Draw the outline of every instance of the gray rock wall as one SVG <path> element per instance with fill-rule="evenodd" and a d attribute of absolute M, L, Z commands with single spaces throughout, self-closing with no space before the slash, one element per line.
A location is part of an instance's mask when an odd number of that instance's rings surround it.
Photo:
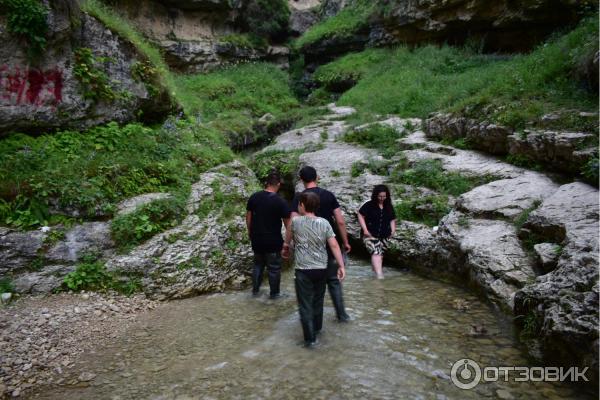
<path fill-rule="evenodd" d="M 95 19 L 85 14 L 80 15 L 79 20 L 63 9 L 51 10 L 48 17 L 49 29 L 47 48 L 38 60 L 33 62 L 28 59 L 24 43 L 6 31 L 6 18 L 0 15 L 0 40 L 3 44 L 0 49 L 0 134 L 9 131 L 25 131 L 33 133 L 41 133 L 51 129 L 84 128 L 111 121 L 126 122 L 136 119 L 140 111 L 155 118 L 168 113 L 174 108 L 165 92 L 160 96 L 150 96 L 143 82 L 138 82 L 131 76 L 131 67 L 135 62 L 145 60 L 132 45 L 116 35 Z M 111 101 L 86 99 L 81 84 L 74 74 L 75 59 L 74 52 L 79 47 L 91 48 L 95 57 L 109 57 L 100 67 L 110 79 L 110 85 L 118 98 Z"/>

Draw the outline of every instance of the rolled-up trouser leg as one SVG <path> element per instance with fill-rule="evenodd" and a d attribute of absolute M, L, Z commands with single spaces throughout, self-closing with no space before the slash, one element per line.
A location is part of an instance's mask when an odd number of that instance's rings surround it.
<path fill-rule="evenodd" d="M 315 333 L 313 309 L 314 296 L 315 296 L 314 286 L 309 277 L 301 271 L 296 270 L 295 277 L 295 285 L 298 304 L 301 324 L 302 326 L 304 339 L 305 343 L 310 343 L 315 342 L 316 338 Z"/>
<path fill-rule="evenodd" d="M 254 263 L 252 275 L 252 282 L 253 286 L 252 293 L 257 294 L 259 291 L 262 282 L 263 274 L 264 269 L 267 262 L 265 254 L 261 253 L 254 253 Z"/>
<path fill-rule="evenodd" d="M 336 312 L 337 319 L 341 321 L 345 321 L 349 319 L 349 317 L 345 310 L 342 291 L 342 285 L 340 281 L 337 276 L 338 265 L 334 258 L 330 257 L 328 258 L 327 273 L 327 285 L 331 298 L 333 304 Z"/>
<path fill-rule="evenodd" d="M 279 295 L 280 291 L 281 269 L 281 255 L 278 253 L 267 253 L 266 256 L 268 275 L 270 290 L 270 296 L 273 297 Z"/>

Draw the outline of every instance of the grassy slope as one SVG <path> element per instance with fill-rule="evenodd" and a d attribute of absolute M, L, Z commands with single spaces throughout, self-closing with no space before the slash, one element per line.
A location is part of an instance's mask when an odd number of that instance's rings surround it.
<path fill-rule="evenodd" d="M 319 68 L 314 76 L 324 87 L 335 81 L 349 78 L 358 79 L 358 84 L 340 97 L 339 104 L 356 106 L 361 113 L 396 114 L 408 117 L 425 117 L 431 112 L 441 110 L 462 111 L 475 117 L 485 117 L 518 129 L 524 127 L 527 122 L 536 120 L 546 113 L 561 109 L 572 109 L 596 112 L 598 99 L 596 95 L 584 89 L 580 82 L 573 78 L 573 73 L 590 53 L 594 54 L 598 47 L 598 24 L 594 17 L 581 23 L 578 28 L 539 47 L 529 54 L 506 57 L 483 55 L 464 49 L 428 46 L 410 50 L 404 47 L 393 49 L 370 49 L 360 53 L 351 54 Z M 586 122 L 575 117 L 562 123 L 571 128 L 595 129 L 597 121 Z"/>

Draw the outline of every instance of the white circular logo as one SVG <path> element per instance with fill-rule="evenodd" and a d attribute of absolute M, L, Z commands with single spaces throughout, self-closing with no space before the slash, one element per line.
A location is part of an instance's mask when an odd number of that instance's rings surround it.
<path fill-rule="evenodd" d="M 468 359 L 461 359 L 452 364 L 451 375 L 451 380 L 456 386 L 462 389 L 472 389 L 478 384 L 481 379 L 482 373 L 480 367 L 474 360 Z"/>

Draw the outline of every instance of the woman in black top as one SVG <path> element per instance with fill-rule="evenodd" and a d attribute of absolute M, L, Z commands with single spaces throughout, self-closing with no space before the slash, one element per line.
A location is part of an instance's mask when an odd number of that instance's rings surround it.
<path fill-rule="evenodd" d="M 378 279 L 383 279 L 383 274 L 382 268 L 383 260 L 383 253 L 387 248 L 387 239 L 394 234 L 396 227 L 396 216 L 392 205 L 390 192 L 387 186 L 383 185 L 376 185 L 372 191 L 371 200 L 366 202 L 359 210 L 358 215 L 358 219 L 362 229 L 363 240 L 368 251 L 371 255 L 372 268 Z"/>

